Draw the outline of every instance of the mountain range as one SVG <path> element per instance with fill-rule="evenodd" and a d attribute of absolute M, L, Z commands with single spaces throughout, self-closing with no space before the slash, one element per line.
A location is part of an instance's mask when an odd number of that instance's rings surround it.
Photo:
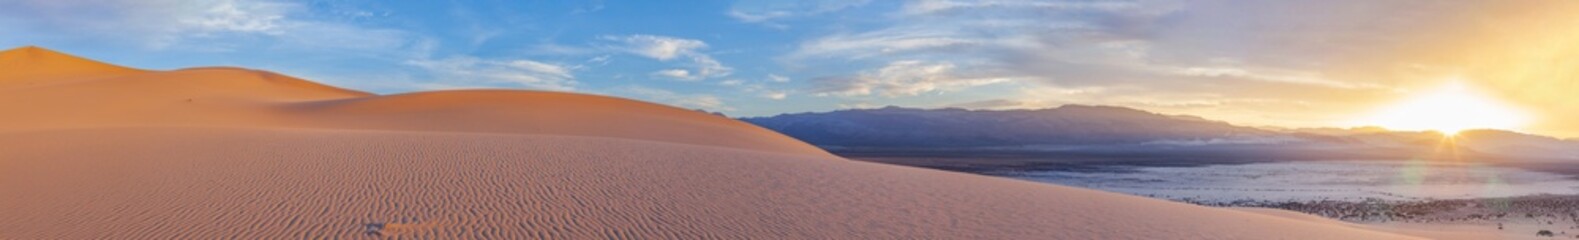
<path fill-rule="evenodd" d="M 1469 130 L 1450 135 L 1437 132 L 1393 131 L 1375 127 L 1282 129 L 1243 126 L 1194 116 L 1160 114 L 1131 108 L 1111 106 L 1065 105 L 1054 108 L 1027 110 L 972 110 L 955 108 L 929 109 L 893 107 L 785 114 L 767 117 L 752 117 L 739 119 L 791 136 L 837 153 L 849 154 L 898 153 L 1019 153 L 1030 154 L 1063 153 L 1193 156 L 1227 156 L 1253 158 L 1408 158 L 1452 156 L 1526 160 L 1579 159 L 1579 141 L 1501 130 Z"/>

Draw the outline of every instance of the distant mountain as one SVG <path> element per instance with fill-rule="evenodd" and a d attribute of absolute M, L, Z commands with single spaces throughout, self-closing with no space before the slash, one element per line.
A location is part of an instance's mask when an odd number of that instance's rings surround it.
<path fill-rule="evenodd" d="M 1469 130 L 1448 138 L 1441 133 L 1393 131 L 1377 128 L 1270 129 L 1240 126 L 1193 116 L 1159 114 L 1130 108 L 1109 106 L 1067 105 L 1055 108 L 1026 110 L 917 109 L 891 106 L 877 109 L 859 109 L 745 118 L 741 120 L 774 130 L 835 152 L 983 152 L 1091 152 L 1133 154 L 1256 157 L 1343 158 L 1394 158 L 1437 157 L 1446 146 L 1462 156 L 1532 159 L 1579 159 L 1579 142 L 1499 130 Z"/>
<path fill-rule="evenodd" d="M 872 109 L 844 110 L 821 113 L 802 113 L 741 119 L 824 147 L 845 148 L 915 147 L 920 148 L 951 147 L 997 147 L 1039 145 L 1094 145 L 1133 144 L 1168 141 L 1182 142 L 1261 138 L 1281 135 L 1275 132 L 1214 121 L 1192 116 L 1163 115 L 1128 108 L 1104 106 L 1068 105 L 1056 108 L 1033 110 L 970 110 L 953 108 L 932 110 L 895 107 Z"/>

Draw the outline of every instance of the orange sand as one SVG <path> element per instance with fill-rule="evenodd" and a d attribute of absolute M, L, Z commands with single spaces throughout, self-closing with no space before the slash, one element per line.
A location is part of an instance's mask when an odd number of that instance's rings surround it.
<path fill-rule="evenodd" d="M 450 91 L 381 96 L 327 86 L 268 72 L 231 68 L 148 71 L 113 66 L 37 48 L 20 48 L 0 53 L 0 153 L 0 239 L 152 239 L 417 237 L 421 238 L 718 239 L 766 238 L 815 239 L 1404 239 L 1408 237 L 1335 223 L 1197 206 L 1098 191 L 956 173 L 844 160 L 797 140 L 744 123 L 699 112 L 610 97 L 530 91 Z"/>

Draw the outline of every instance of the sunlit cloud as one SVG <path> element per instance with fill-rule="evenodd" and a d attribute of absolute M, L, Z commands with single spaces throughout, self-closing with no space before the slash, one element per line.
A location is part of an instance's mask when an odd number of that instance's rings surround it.
<path fill-rule="evenodd" d="M 930 63 L 919 61 L 896 61 L 874 71 L 864 72 L 852 77 L 837 77 L 820 79 L 815 93 L 819 95 L 852 96 L 858 96 L 877 95 L 891 97 L 900 96 L 911 96 L 929 93 L 938 93 L 956 91 L 978 86 L 1008 82 L 1013 78 L 989 77 L 974 77 L 964 75 L 957 70 L 955 65 L 951 63 Z"/>
<path fill-rule="evenodd" d="M 443 86 L 443 88 L 455 88 L 456 83 L 474 83 L 480 86 L 488 86 L 492 84 L 506 83 L 534 89 L 557 90 L 572 90 L 576 84 L 575 79 L 570 68 L 562 65 L 528 60 L 490 60 L 467 56 L 461 56 L 441 59 L 427 60 L 407 60 L 406 64 L 427 70 L 437 78 L 444 79 L 441 84 L 427 83 L 434 86 Z"/>
<path fill-rule="evenodd" d="M 822 14 L 865 5 L 871 2 L 870 0 L 827 0 L 793 1 L 751 0 L 737 1 L 726 13 L 726 15 L 742 22 L 749 23 L 763 23 L 781 19 Z M 784 25 L 773 24 L 772 26 L 785 27 Z"/>
<path fill-rule="evenodd" d="M 622 37 L 610 36 L 605 36 L 604 39 L 622 42 L 623 46 L 617 48 L 634 54 L 662 61 L 667 61 L 679 58 L 685 58 L 689 59 L 694 70 L 674 69 L 659 70 L 652 75 L 688 80 L 727 76 L 733 72 L 732 68 L 725 66 L 708 54 L 700 52 L 709 45 L 699 40 L 664 36 L 646 35 L 631 35 Z"/>
<path fill-rule="evenodd" d="M 410 43 L 410 37 L 403 31 L 360 27 L 343 23 L 297 17 L 306 14 L 309 7 L 294 1 L 252 0 L 198 1 L 171 0 L 167 1 L 94 0 L 86 1 L 27 1 L 0 2 L 0 25 L 9 25 L 35 32 L 44 32 L 86 40 L 107 38 L 129 40 L 132 44 L 151 49 L 162 49 L 178 45 L 182 47 L 226 51 L 241 47 L 240 45 L 265 39 L 275 40 L 270 45 L 296 47 L 361 49 L 377 48 L 381 50 L 402 47 Z"/>
<path fill-rule="evenodd" d="M 631 85 L 618 88 L 616 92 L 627 94 L 635 98 L 674 105 L 687 108 L 698 109 L 712 111 L 729 111 L 734 109 L 726 104 L 722 99 L 716 96 L 708 94 L 684 94 L 662 89 L 642 86 Z"/>

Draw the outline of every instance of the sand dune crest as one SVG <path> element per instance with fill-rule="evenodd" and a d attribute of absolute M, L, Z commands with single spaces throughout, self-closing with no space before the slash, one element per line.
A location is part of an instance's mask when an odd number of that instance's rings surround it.
<path fill-rule="evenodd" d="M 305 128 L 537 134 L 611 137 L 672 142 L 826 156 L 826 152 L 808 144 L 757 126 L 702 112 L 619 98 L 568 93 L 504 90 L 441 91 L 382 96 L 330 86 L 267 71 L 228 67 L 209 67 L 162 71 L 132 70 L 34 47 L 23 47 L 1 53 L 9 67 L 49 70 L 38 74 L 12 74 L 0 77 L 0 81 L 29 82 L 21 85 L 0 85 L 0 112 L 27 113 L 0 120 L 0 131 L 15 130 L 131 126 L 239 126 L 273 128 Z M 105 74 L 77 74 L 75 68 L 84 72 Z"/>
<path fill-rule="evenodd" d="M 0 52 L 0 87 L 19 85 L 34 84 L 40 81 L 85 78 L 130 74 L 145 72 L 141 70 L 109 64 L 87 59 L 34 46 L 28 46 Z"/>

